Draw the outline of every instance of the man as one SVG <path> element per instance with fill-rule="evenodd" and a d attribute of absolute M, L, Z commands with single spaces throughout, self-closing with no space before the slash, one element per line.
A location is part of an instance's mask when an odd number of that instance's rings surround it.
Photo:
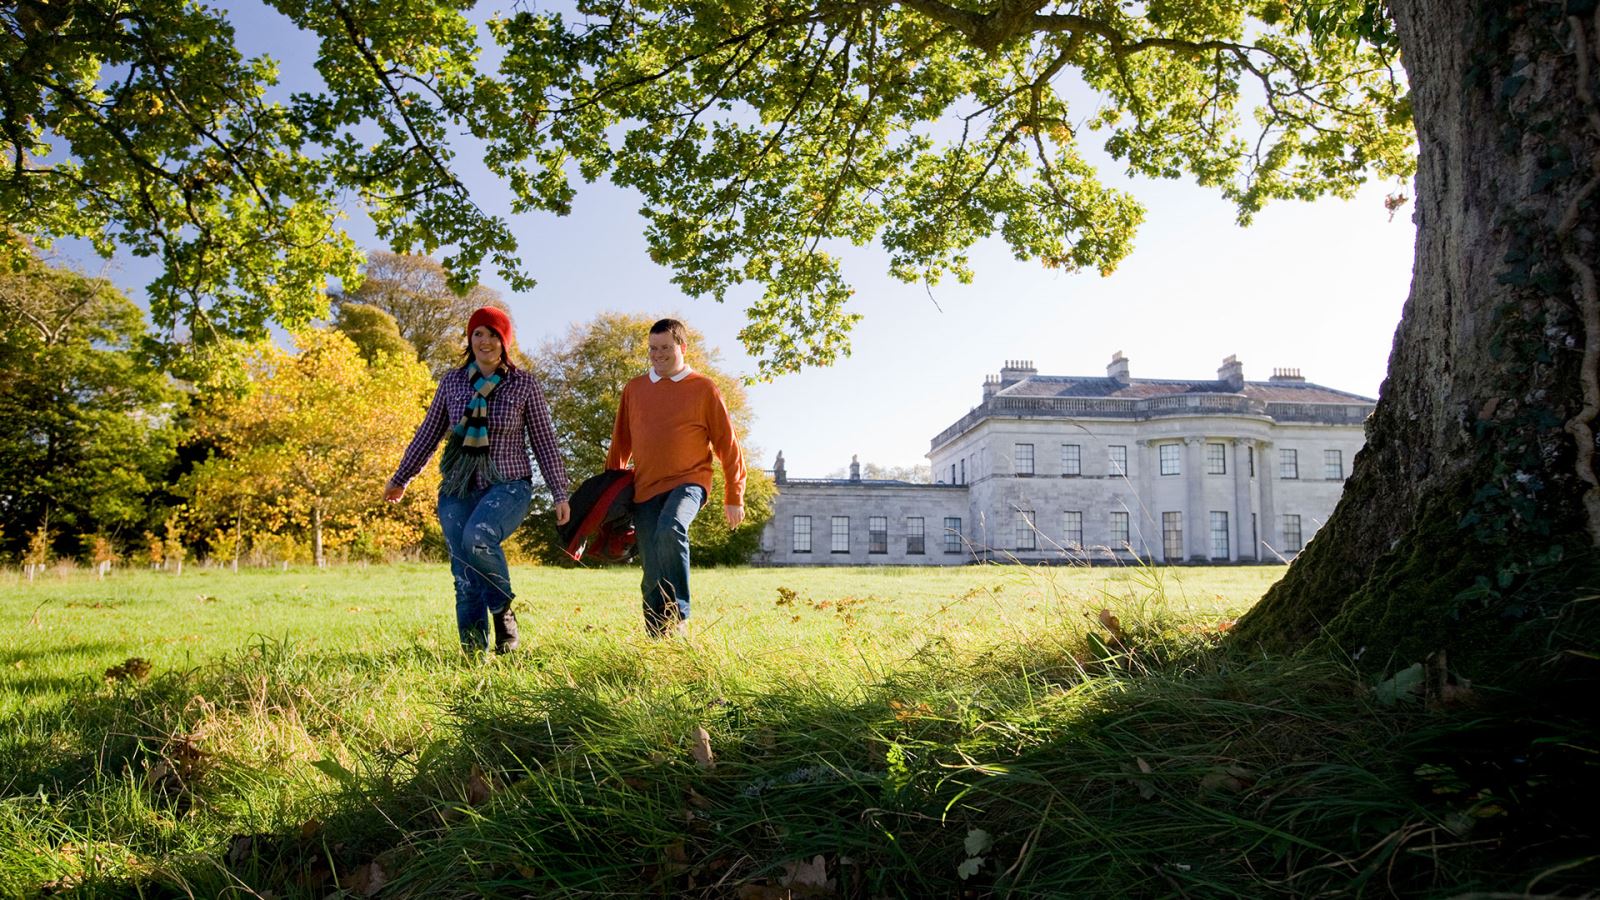
<path fill-rule="evenodd" d="M 692 371 L 685 361 L 688 328 L 676 319 L 663 319 L 652 325 L 648 338 L 651 368 L 624 386 L 606 465 L 607 469 L 624 469 L 631 457 L 634 469 L 635 529 L 643 570 L 643 608 L 646 630 L 653 637 L 682 633 L 690 611 L 689 565 L 690 561 L 688 529 L 711 489 L 713 453 L 721 464 L 724 477 L 724 514 L 731 529 L 743 522 L 744 462 L 726 405 L 712 379 Z"/>

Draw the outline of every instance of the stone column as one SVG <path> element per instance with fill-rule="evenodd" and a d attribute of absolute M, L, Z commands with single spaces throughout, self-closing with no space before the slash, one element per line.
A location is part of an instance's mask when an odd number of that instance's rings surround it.
<path fill-rule="evenodd" d="M 1274 494 L 1277 466 L 1274 456 L 1275 446 L 1269 441 L 1257 442 L 1257 474 L 1260 497 L 1258 519 L 1259 542 L 1257 551 L 1261 560 L 1277 562 L 1282 551 L 1281 542 L 1278 535 L 1278 516 L 1274 499 Z"/>
<path fill-rule="evenodd" d="M 1155 508 L 1153 487 L 1157 464 L 1154 447 L 1149 440 L 1135 440 L 1135 446 L 1130 463 L 1130 481 L 1137 486 L 1138 496 L 1132 510 L 1132 531 L 1131 540 L 1137 548 L 1141 558 L 1160 560 L 1161 533 L 1160 512 Z"/>
<path fill-rule="evenodd" d="M 1185 452 L 1182 465 L 1185 484 L 1184 520 L 1186 555 L 1191 560 L 1204 560 L 1209 558 L 1209 519 L 1205 504 L 1204 481 L 1205 477 L 1203 453 L 1204 437 L 1184 437 Z"/>
<path fill-rule="evenodd" d="M 1231 556 L 1235 561 L 1256 558 L 1256 551 L 1251 545 L 1251 532 L 1249 519 L 1251 508 L 1250 480 L 1248 456 L 1254 443 L 1251 439 L 1234 439 L 1232 443 L 1234 472 L 1233 544 L 1230 548 Z"/>

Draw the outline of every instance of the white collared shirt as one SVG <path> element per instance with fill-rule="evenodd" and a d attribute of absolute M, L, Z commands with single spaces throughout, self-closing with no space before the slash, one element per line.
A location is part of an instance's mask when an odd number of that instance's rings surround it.
<path fill-rule="evenodd" d="M 686 364 L 680 372 L 670 377 L 670 380 L 674 382 L 680 382 L 690 374 L 692 373 L 692 369 Z M 652 366 L 647 369 L 647 373 L 649 378 L 652 383 L 657 383 L 662 380 L 663 376 L 658 375 Z"/>

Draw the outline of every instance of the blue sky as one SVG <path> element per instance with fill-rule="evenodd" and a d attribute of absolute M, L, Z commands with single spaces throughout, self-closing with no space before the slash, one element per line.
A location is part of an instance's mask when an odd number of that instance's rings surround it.
<path fill-rule="evenodd" d="M 857 290 L 852 309 L 866 316 L 854 331 L 852 355 L 829 369 L 811 370 L 748 388 L 756 419 L 751 438 L 753 463 L 766 468 L 781 449 L 792 476 L 822 475 L 846 465 L 852 455 L 888 466 L 923 463 L 929 439 L 979 401 L 981 381 L 1008 359 L 1028 359 L 1046 374 L 1099 374 L 1115 350 L 1129 357 L 1134 377 L 1210 377 L 1224 356 L 1237 354 L 1249 379 L 1264 379 L 1277 367 L 1298 367 L 1309 381 L 1376 397 L 1410 279 L 1414 233 L 1408 204 L 1391 220 L 1383 198 L 1410 186 L 1374 182 L 1353 199 L 1270 205 L 1247 230 L 1235 226 L 1233 209 L 1215 193 L 1186 183 L 1125 179 L 1118 164 L 1096 151 L 1106 136 L 1085 131 L 1080 136 L 1105 181 L 1132 191 L 1148 208 L 1132 254 L 1113 275 L 1066 274 L 1015 260 L 1001 241 L 986 241 L 973 252 L 974 284 L 907 285 L 887 277 L 887 255 L 872 246 L 846 251 L 844 268 Z M 525 264 L 540 282 L 532 292 L 513 294 L 488 271 L 483 282 L 501 290 L 513 311 L 521 344 L 529 348 L 606 309 L 681 316 L 721 351 L 725 369 L 744 375 L 756 369 L 737 342 L 745 303 L 759 296 L 760 286 L 746 285 L 724 305 L 683 295 L 644 253 L 638 196 L 603 183 L 581 187 L 570 217 L 513 217 Z M 306 85 L 315 48 L 270 9 L 242 0 L 228 4 L 244 51 L 278 59 L 286 88 Z M 106 273 L 137 298 L 151 273 L 141 261 L 116 261 Z M 464 179 L 490 210 L 505 194 L 486 174 L 464 166 Z M 353 208 L 349 228 L 362 246 L 375 246 L 369 223 Z M 1087 120 L 1094 99 L 1082 96 L 1078 108 Z"/>

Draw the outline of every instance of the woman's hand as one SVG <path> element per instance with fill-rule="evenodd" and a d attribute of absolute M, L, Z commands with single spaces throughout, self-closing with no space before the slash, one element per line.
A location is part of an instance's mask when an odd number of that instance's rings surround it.
<path fill-rule="evenodd" d="M 561 501 L 555 504 L 556 524 L 561 525 L 566 524 L 570 518 L 570 504 L 566 501 Z"/>
<path fill-rule="evenodd" d="M 391 503 L 396 503 L 404 496 L 406 489 L 404 486 L 397 486 L 391 483 L 387 483 L 383 495 L 384 500 Z"/>

